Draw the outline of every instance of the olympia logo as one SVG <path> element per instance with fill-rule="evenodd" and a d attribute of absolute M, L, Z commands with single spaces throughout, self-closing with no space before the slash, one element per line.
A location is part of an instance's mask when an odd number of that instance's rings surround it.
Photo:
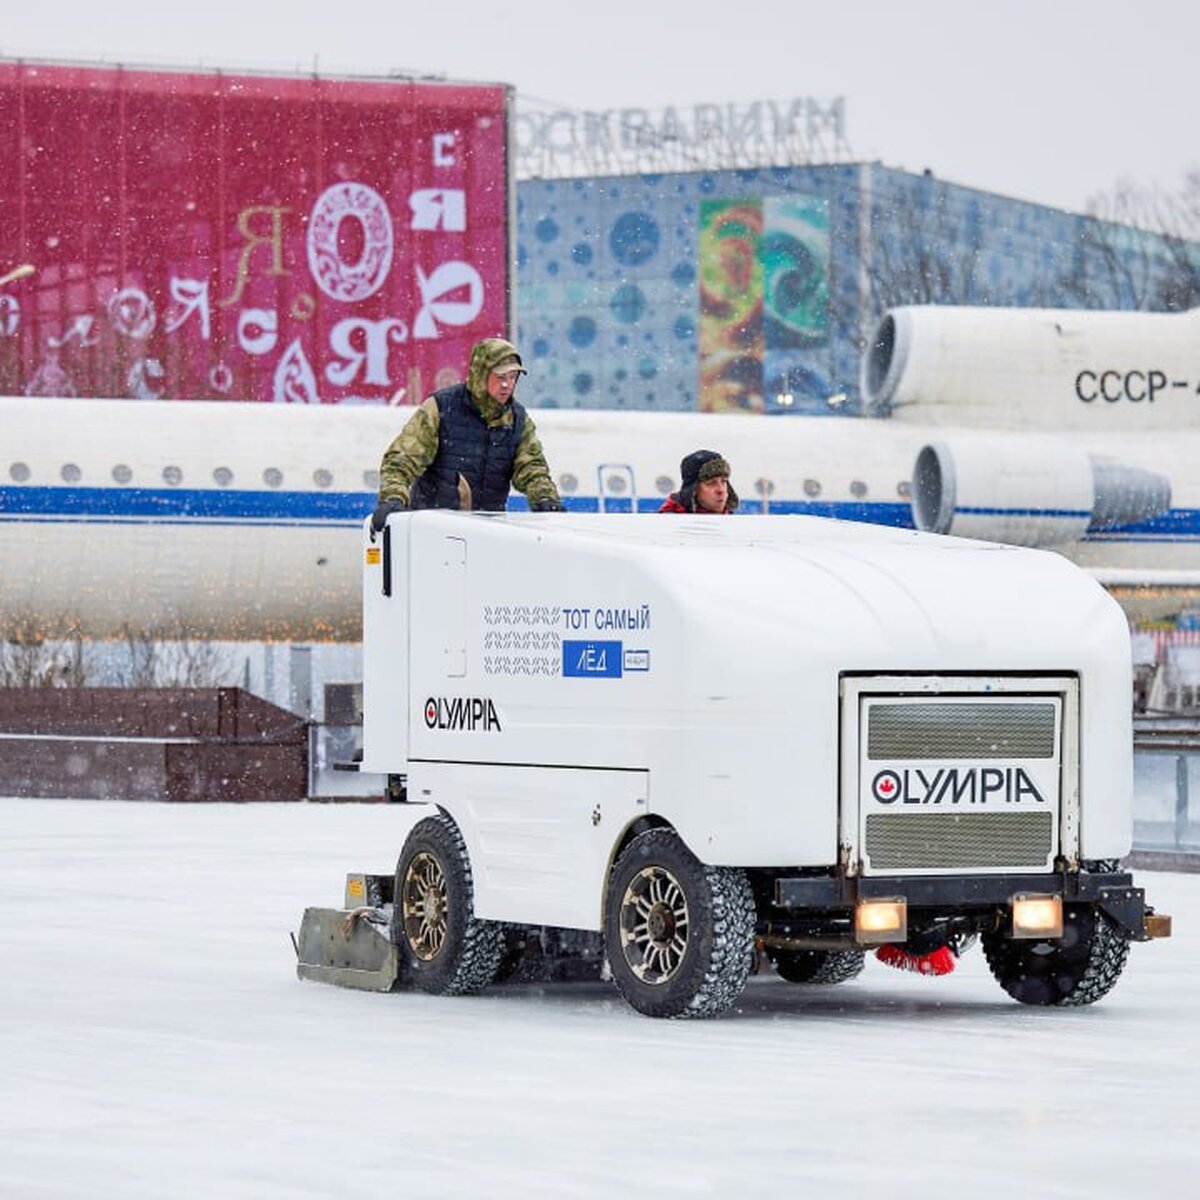
<path fill-rule="evenodd" d="M 425 703 L 424 714 L 426 726 L 430 729 L 472 731 L 501 731 L 501 724 L 494 704 L 490 698 L 472 697 L 429 697 Z"/>
<path fill-rule="evenodd" d="M 946 768 L 905 768 L 901 770 L 886 768 L 878 771 L 871 782 L 872 795 L 879 804 L 890 805 L 897 802 L 905 804 L 984 804 L 993 801 L 1020 803 L 1026 799 L 1046 804 L 1046 800 L 1023 767 L 998 767 Z"/>

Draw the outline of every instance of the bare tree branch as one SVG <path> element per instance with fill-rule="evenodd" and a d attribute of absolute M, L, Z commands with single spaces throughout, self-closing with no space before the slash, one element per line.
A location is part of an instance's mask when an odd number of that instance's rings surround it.
<path fill-rule="evenodd" d="M 76 634 L 63 639 L 48 639 L 42 631 L 44 623 L 36 614 L 24 614 L 13 619 L 7 639 L 0 641 L 0 686 L 22 688 L 61 687 L 83 687 L 91 681 L 90 659 L 82 638 Z"/>
<path fill-rule="evenodd" d="M 238 668 L 227 649 L 222 644 L 187 637 L 181 625 L 166 624 L 144 628 L 125 627 L 124 642 L 128 652 L 127 666 L 122 674 L 122 685 L 132 687 L 208 687 L 237 683 Z"/>
<path fill-rule="evenodd" d="M 1072 296 L 1085 306 L 1160 311 L 1183 311 L 1200 304 L 1200 169 L 1189 172 L 1177 193 L 1169 193 L 1156 186 L 1145 188 L 1128 179 L 1119 180 L 1111 192 L 1095 196 L 1089 203 L 1083 245 L 1074 275 L 1063 281 Z"/>

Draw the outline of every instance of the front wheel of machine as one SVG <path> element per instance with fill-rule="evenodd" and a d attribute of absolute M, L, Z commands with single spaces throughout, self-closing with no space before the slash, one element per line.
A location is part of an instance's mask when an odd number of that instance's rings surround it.
<path fill-rule="evenodd" d="M 613 981 L 627 1002 L 642 1014 L 654 1017 L 709 1017 L 731 1008 L 744 989 L 752 963 L 755 916 L 753 894 L 744 871 L 703 865 L 671 830 L 651 830 L 636 837 L 619 857 L 610 877 L 606 894 L 604 940 Z"/>
<path fill-rule="evenodd" d="M 1098 909 L 1086 904 L 1064 906 L 1062 939 L 1052 941 L 1014 940 L 997 933 L 984 933 L 981 939 L 985 955 L 992 974 L 1008 994 L 1021 1003 L 1044 1006 L 1083 1006 L 1097 1001 L 1109 992 L 1121 974 L 1129 953 L 1129 941 Z"/>
<path fill-rule="evenodd" d="M 410 832 L 400 856 L 396 872 L 392 936 L 405 961 L 407 977 L 416 989 L 432 994 L 461 995 L 481 990 L 495 979 L 505 948 L 503 925 L 474 917 L 473 884 L 469 857 L 460 830 L 449 816 L 440 812 L 417 823 Z"/>

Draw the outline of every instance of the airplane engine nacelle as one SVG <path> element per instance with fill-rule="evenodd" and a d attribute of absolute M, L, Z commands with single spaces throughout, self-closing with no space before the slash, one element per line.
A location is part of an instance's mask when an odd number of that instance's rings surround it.
<path fill-rule="evenodd" d="M 871 413 L 927 424 L 1034 430 L 1075 429 L 1097 432 L 1197 427 L 1200 423 L 1200 366 L 1194 349 L 1200 340 L 1200 308 L 1179 314 L 923 305 L 894 308 L 882 317 L 863 361 L 862 396 Z"/>
<path fill-rule="evenodd" d="M 1171 502 L 1170 481 L 1152 471 L 1111 460 L 1096 459 L 1059 438 L 1022 436 L 983 435 L 927 444 L 917 455 L 912 477 L 912 507 L 915 526 L 920 530 L 1025 546 L 1048 546 L 1078 540 L 1089 532 L 1133 524 L 1169 510 Z"/>

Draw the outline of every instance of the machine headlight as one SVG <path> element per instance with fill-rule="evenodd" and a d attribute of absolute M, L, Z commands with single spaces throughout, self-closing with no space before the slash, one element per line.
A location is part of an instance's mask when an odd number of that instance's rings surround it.
<path fill-rule="evenodd" d="M 873 898 L 861 900 L 855 909 L 855 928 L 856 942 L 865 945 L 871 945 L 905 941 L 907 937 L 907 908 L 905 898 Z"/>
<path fill-rule="evenodd" d="M 1018 894 L 1013 896 L 1011 904 L 1012 914 L 1012 938 L 1017 939 L 1060 939 L 1063 934 L 1062 898 L 1057 895 L 1029 894 Z"/>

